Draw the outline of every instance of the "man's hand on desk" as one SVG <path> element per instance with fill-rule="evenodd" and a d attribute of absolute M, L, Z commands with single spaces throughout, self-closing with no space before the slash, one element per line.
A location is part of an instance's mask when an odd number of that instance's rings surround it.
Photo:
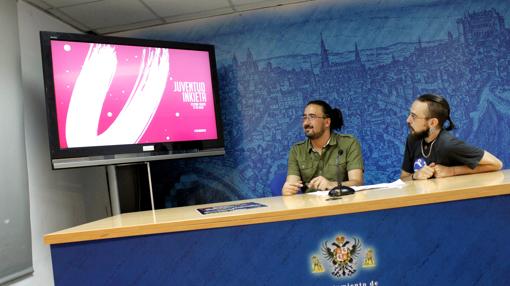
<path fill-rule="evenodd" d="M 296 194 L 300 190 L 303 185 L 301 181 L 296 182 L 292 182 L 286 181 L 283 186 L 282 191 L 282 195 L 292 195 Z"/>
<path fill-rule="evenodd" d="M 312 179 L 305 187 L 303 183 L 297 176 L 289 176 L 284 184 L 282 188 L 282 195 L 293 195 L 297 193 L 304 187 L 307 189 L 316 190 L 329 190 L 337 186 L 337 182 L 327 180 L 324 176 L 319 176 Z"/>
<path fill-rule="evenodd" d="M 454 168 L 455 167 L 449 167 L 438 164 L 432 163 L 427 166 L 425 166 L 421 169 L 413 174 L 413 179 L 418 180 L 423 180 L 428 179 L 433 177 L 438 178 L 450 177 L 455 175 Z"/>
<path fill-rule="evenodd" d="M 335 187 L 337 184 L 336 182 L 332 182 L 328 180 L 324 177 L 322 176 L 318 176 L 311 180 L 308 186 L 309 189 L 324 190 L 329 190 Z"/>
<path fill-rule="evenodd" d="M 449 167 L 438 164 L 437 163 L 434 167 L 434 174 L 435 178 L 441 178 L 455 176 L 455 167 Z"/>
<path fill-rule="evenodd" d="M 435 168 L 435 163 L 432 163 L 427 166 L 427 165 L 423 167 L 418 171 L 413 174 L 412 175 L 412 179 L 417 180 L 423 180 L 431 178 L 434 174 L 435 171 L 434 166 Z"/>

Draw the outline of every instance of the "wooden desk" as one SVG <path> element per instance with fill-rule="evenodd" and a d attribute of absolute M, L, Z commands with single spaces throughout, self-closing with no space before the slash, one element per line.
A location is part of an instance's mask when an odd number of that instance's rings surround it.
<path fill-rule="evenodd" d="M 376 285 L 471 285 L 476 283 L 505 281 L 510 267 L 510 247 L 506 238 L 510 233 L 510 170 L 497 172 L 423 181 L 411 181 L 401 188 L 366 190 L 336 201 L 314 195 L 264 198 L 125 214 L 112 217 L 46 235 L 43 240 L 51 246 L 55 281 L 56 285 L 79 284 L 87 285 L 128 284 L 162 284 L 171 285 L 219 284 L 322 285 L 363 283 Z M 345 264 L 355 270 L 351 275 L 332 275 L 336 267 L 321 253 L 324 244 L 333 251 L 337 248 L 332 242 L 343 239 L 349 244 L 342 250 L 347 250 L 358 241 L 361 245 L 352 262 Z M 204 215 L 198 213 L 197 208 L 231 205 L 248 202 L 260 203 L 267 207 Z M 325 272 L 312 273 L 312 256 L 317 257 Z M 370 250 L 376 265 L 363 265 L 367 260 Z"/>

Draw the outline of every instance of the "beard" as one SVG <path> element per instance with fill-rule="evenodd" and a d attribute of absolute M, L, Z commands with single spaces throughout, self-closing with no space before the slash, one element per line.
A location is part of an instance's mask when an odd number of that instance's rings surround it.
<path fill-rule="evenodd" d="M 416 132 L 409 124 L 410 134 L 417 140 L 422 140 L 429 136 L 430 130 L 430 128 L 428 128 L 422 131 Z"/>
<path fill-rule="evenodd" d="M 315 139 L 319 138 L 324 134 L 324 130 L 322 129 L 316 132 L 315 131 L 313 126 L 309 125 L 305 125 L 304 128 L 304 133 L 306 137 L 312 140 Z M 308 129 L 309 128 L 311 129 Z"/>

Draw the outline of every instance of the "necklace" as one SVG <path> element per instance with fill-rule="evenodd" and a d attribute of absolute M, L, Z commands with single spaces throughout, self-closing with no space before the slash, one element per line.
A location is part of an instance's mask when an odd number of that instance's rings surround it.
<path fill-rule="evenodd" d="M 428 151 L 429 151 L 427 155 L 426 155 L 424 151 L 423 144 L 424 139 L 421 140 L 421 152 L 424 157 L 427 158 L 430 156 L 432 149 L 433 145 L 435 142 L 437 138 L 435 139 L 430 143 L 430 147 Z"/>

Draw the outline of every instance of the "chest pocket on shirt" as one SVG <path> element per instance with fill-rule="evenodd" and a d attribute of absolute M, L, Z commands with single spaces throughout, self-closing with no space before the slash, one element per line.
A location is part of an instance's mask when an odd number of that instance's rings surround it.
<path fill-rule="evenodd" d="M 323 176 L 327 179 L 331 181 L 337 181 L 337 165 L 335 161 L 331 162 L 331 163 L 327 164 L 323 171 Z M 345 181 L 347 178 L 347 166 L 346 161 L 342 160 L 341 160 L 338 165 L 338 169 L 340 177 L 340 180 Z"/>
<path fill-rule="evenodd" d="M 300 171 L 303 182 L 306 183 L 310 182 L 310 181 L 314 176 L 315 170 L 316 172 L 317 162 L 309 161 L 298 161 Z"/>

